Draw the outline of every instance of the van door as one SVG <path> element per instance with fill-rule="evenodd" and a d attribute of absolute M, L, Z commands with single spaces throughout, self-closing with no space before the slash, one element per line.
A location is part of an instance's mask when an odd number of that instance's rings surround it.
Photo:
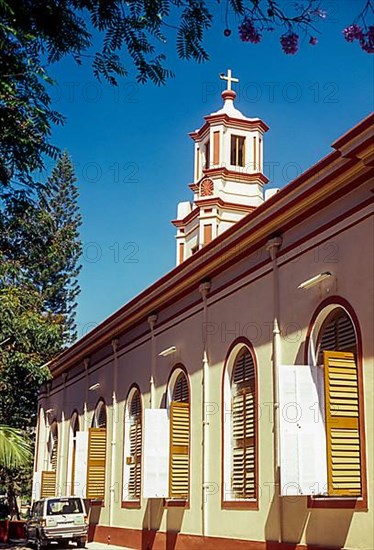
<path fill-rule="evenodd" d="M 56 533 L 60 533 L 61 538 L 70 538 L 75 532 L 79 532 L 85 525 L 85 509 L 82 499 L 78 497 L 56 497 L 55 499 L 51 498 L 47 500 L 46 521 L 46 526 L 51 534 L 55 531 Z"/>

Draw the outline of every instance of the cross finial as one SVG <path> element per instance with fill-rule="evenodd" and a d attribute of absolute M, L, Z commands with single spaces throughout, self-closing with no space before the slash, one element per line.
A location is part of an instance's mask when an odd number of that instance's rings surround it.
<path fill-rule="evenodd" d="M 228 81 L 227 82 L 227 90 L 232 90 L 232 88 L 231 86 L 233 82 L 238 83 L 239 81 L 239 79 L 232 76 L 232 72 L 231 69 L 228 69 L 227 71 L 227 75 L 223 74 L 225 73 L 220 74 L 220 79 Z"/>

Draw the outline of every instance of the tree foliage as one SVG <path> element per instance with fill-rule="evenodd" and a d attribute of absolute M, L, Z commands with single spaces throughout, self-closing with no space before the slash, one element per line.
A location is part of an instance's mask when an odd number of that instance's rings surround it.
<path fill-rule="evenodd" d="M 0 211 L 0 481 L 6 486 L 13 514 L 18 515 L 14 493 L 29 490 L 32 471 L 32 453 L 25 453 L 26 446 L 21 448 L 19 458 L 26 457 L 26 462 L 20 469 L 16 454 L 6 455 L 12 443 L 18 444 L 17 433 L 11 428 L 1 432 L 1 424 L 21 429 L 31 435 L 36 424 L 37 397 L 40 386 L 50 378 L 48 364 L 75 336 L 75 315 L 76 299 L 79 289 L 77 278 L 80 270 L 79 261 L 81 246 L 78 232 L 81 220 L 77 205 L 78 195 L 73 167 L 68 154 L 63 152 L 46 185 L 31 197 L 26 192 L 8 193 L 4 198 L 3 207 Z"/>
<path fill-rule="evenodd" d="M 8 507 L 11 517 L 19 519 L 19 512 L 16 497 L 17 492 L 24 493 L 23 489 L 30 490 L 30 473 L 32 472 L 33 454 L 33 446 L 29 437 L 25 431 L 11 427 L 6 425 L 0 424 L 0 481 L 7 493 Z"/>
<path fill-rule="evenodd" d="M 70 54 L 80 64 L 85 57 L 90 59 L 95 76 L 115 85 L 119 76 L 127 75 L 130 67 L 135 66 L 137 80 L 142 83 L 149 80 L 158 85 L 163 84 L 173 73 L 166 65 L 165 44 L 175 42 L 178 55 L 183 59 L 190 59 L 201 62 L 209 58 L 204 43 L 205 32 L 211 25 L 215 15 L 224 16 L 225 36 L 230 36 L 233 24 L 243 41 L 255 43 L 260 42 L 265 32 L 280 32 L 280 44 L 286 54 L 294 54 L 298 50 L 300 34 L 308 35 L 310 44 L 315 45 L 317 41 L 318 24 L 330 15 L 323 8 L 324 0 L 301 0 L 295 3 L 278 0 L 109 0 L 0 0 L 0 45 L 2 53 L 0 60 L 0 184 L 7 186 L 15 182 L 29 188 L 34 185 L 30 173 L 43 167 L 43 155 L 57 158 L 58 152 L 49 140 L 52 127 L 63 122 L 62 116 L 52 109 L 49 88 L 52 82 L 47 72 L 48 65 Z M 367 23 L 373 12 L 372 0 L 362 0 L 364 5 L 355 22 L 344 30 L 344 36 L 349 42 L 357 40 L 363 50 L 370 53 L 374 51 L 374 27 Z M 95 50 L 92 43 L 97 43 L 97 35 L 102 38 L 101 49 Z"/>
<path fill-rule="evenodd" d="M 17 287 L 30 283 L 39 303 L 33 307 L 33 311 L 42 311 L 44 319 L 53 321 L 61 327 L 60 345 L 67 344 L 76 338 L 74 316 L 79 289 L 77 278 L 81 267 L 78 262 L 81 252 L 81 244 L 79 238 L 79 229 L 81 218 L 77 204 L 78 194 L 73 166 L 67 153 L 62 153 L 45 186 L 39 190 L 33 202 L 25 193 L 8 194 L 5 200 L 5 208 L 3 212 L 0 242 L 0 248 L 3 252 L 7 271 L 7 281 Z"/>

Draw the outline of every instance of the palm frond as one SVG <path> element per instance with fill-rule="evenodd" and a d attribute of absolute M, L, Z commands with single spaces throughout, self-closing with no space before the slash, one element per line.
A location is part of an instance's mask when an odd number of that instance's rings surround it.
<path fill-rule="evenodd" d="M 30 460 L 32 453 L 30 444 L 24 433 L 20 430 L 6 425 L 0 425 L 0 466 L 8 468 L 18 468 L 26 464 Z"/>

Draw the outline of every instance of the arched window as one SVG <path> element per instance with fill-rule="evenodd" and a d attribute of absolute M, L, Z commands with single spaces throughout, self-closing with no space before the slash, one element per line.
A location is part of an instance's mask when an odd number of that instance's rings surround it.
<path fill-rule="evenodd" d="M 49 466 L 49 470 L 55 471 L 57 470 L 58 450 L 58 430 L 57 423 L 55 420 L 51 425 L 50 429 L 48 443 Z"/>
<path fill-rule="evenodd" d="M 249 346 L 239 343 L 233 346 L 226 362 L 224 377 L 223 400 L 223 422 L 224 434 L 223 457 L 224 466 L 223 473 L 223 503 L 229 506 L 234 502 L 242 501 L 256 506 L 258 493 L 257 464 L 257 405 L 256 382 L 256 369 L 254 356 Z"/>
<path fill-rule="evenodd" d="M 107 421 L 106 416 L 106 410 L 105 403 L 101 400 L 100 400 L 97 405 L 92 419 L 92 427 L 95 428 L 106 428 Z"/>
<path fill-rule="evenodd" d="M 355 328 L 351 319 L 346 311 L 342 308 L 338 307 L 331 312 L 324 321 L 319 333 L 317 341 L 318 363 L 323 364 L 323 351 L 337 351 L 353 353 L 354 356 L 357 357 L 357 344 Z"/>
<path fill-rule="evenodd" d="M 233 371 L 231 383 L 232 403 L 232 414 L 231 418 L 232 426 L 232 490 L 236 498 L 243 499 L 253 499 L 256 495 L 255 446 L 256 448 L 255 427 L 255 369 L 252 355 L 247 348 L 243 348 L 236 359 Z"/>
<path fill-rule="evenodd" d="M 341 306 L 331 305 L 323 309 L 317 317 L 311 334 L 309 354 L 310 358 L 323 367 L 322 388 L 319 388 L 321 397 L 321 405 L 325 418 L 327 474 L 327 491 L 329 496 L 350 497 L 358 497 L 363 495 L 362 425 L 360 399 L 360 384 L 357 360 L 358 345 L 357 338 L 357 332 L 353 321 L 347 310 Z"/>
<path fill-rule="evenodd" d="M 168 403 L 170 418 L 170 452 L 169 475 L 169 498 L 188 499 L 189 495 L 189 459 L 190 437 L 190 395 L 188 382 L 186 374 L 181 368 L 177 368 L 173 372 L 169 382 L 168 393 Z"/>
<path fill-rule="evenodd" d="M 106 415 L 106 407 L 104 401 L 100 400 L 96 406 L 92 421 L 92 426 L 89 430 L 88 449 L 87 474 L 87 499 L 104 501 L 105 493 L 106 459 L 106 426 L 107 422 Z"/>
<path fill-rule="evenodd" d="M 48 438 L 47 444 L 48 462 L 48 469 L 41 472 L 41 498 L 51 497 L 55 496 L 56 490 L 56 475 L 58 463 L 58 430 L 57 421 L 53 421 L 50 428 Z"/>
<path fill-rule="evenodd" d="M 128 397 L 125 410 L 124 443 L 124 468 L 123 501 L 140 501 L 141 495 L 141 473 L 142 451 L 142 408 L 140 391 L 136 388 L 131 389 Z"/>

